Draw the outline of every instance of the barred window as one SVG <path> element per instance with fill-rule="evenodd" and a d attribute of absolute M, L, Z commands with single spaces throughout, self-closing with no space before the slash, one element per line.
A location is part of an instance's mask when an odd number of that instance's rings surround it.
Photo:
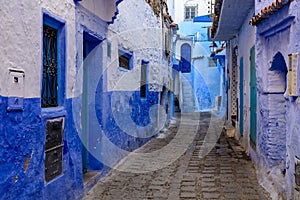
<path fill-rule="evenodd" d="M 140 85 L 141 83 L 140 88 L 140 97 L 142 98 L 146 98 L 147 96 L 147 70 L 148 62 L 142 61 L 141 70 L 141 80 Z"/>
<path fill-rule="evenodd" d="M 42 83 L 41 106 L 44 107 L 53 107 L 58 106 L 58 61 L 57 63 L 58 57 L 58 47 L 57 42 L 58 30 L 49 26 L 45 25 L 43 27 L 43 74 Z"/>

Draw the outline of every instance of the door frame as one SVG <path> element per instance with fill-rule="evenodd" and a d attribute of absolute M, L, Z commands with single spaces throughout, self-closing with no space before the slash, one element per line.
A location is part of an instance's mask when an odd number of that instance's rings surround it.
<path fill-rule="evenodd" d="M 101 40 L 100 40 L 92 35 L 85 31 L 83 31 L 82 50 L 83 67 L 82 94 L 82 100 L 81 119 L 82 131 L 81 135 L 82 145 L 82 168 L 83 174 L 87 172 L 88 172 L 89 164 L 89 153 L 88 149 L 89 145 L 89 134 L 90 130 L 89 123 L 89 96 L 88 92 L 89 84 L 89 67 L 92 67 L 84 64 L 84 60 L 88 55 L 95 47 L 101 43 Z"/>
<path fill-rule="evenodd" d="M 239 116 L 240 121 L 239 125 L 240 129 L 240 135 L 243 136 L 244 132 L 244 64 L 243 57 L 241 57 L 240 60 L 240 71 L 239 69 L 240 73 L 240 118 Z"/>
<path fill-rule="evenodd" d="M 255 46 L 253 46 L 250 50 L 250 145 L 251 143 L 254 147 L 256 146 L 257 128 L 257 90 L 256 85 L 257 87 L 256 78 L 256 74 L 255 55 Z"/>

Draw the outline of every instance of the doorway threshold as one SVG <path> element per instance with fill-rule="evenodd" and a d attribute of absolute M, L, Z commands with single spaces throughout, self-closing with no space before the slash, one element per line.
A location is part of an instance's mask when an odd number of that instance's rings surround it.
<path fill-rule="evenodd" d="M 84 191 L 84 194 L 86 194 L 91 188 L 97 184 L 101 177 L 101 172 L 103 171 L 89 171 L 83 174 Z"/>

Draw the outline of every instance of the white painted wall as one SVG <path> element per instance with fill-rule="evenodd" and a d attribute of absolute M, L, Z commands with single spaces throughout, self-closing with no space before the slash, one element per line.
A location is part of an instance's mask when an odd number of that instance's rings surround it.
<path fill-rule="evenodd" d="M 243 106 L 244 112 L 244 116 L 240 116 L 239 119 L 240 120 L 238 125 L 239 125 L 241 120 L 244 120 L 244 144 L 247 150 L 250 148 L 249 138 L 250 134 L 250 49 L 255 45 L 256 35 L 256 28 L 252 26 L 250 26 L 248 22 L 252 18 L 252 14 L 255 10 L 251 10 L 248 15 L 244 22 L 243 26 L 242 26 L 238 36 L 238 43 L 239 47 L 238 52 L 238 65 L 240 68 L 240 60 L 243 56 L 244 72 L 244 108 Z M 238 97 L 240 100 L 240 87 L 239 89 L 240 81 L 240 72 L 238 69 Z M 239 109 L 241 105 L 239 102 Z M 239 131 L 239 128 L 236 130 Z"/>
<path fill-rule="evenodd" d="M 154 15 L 151 7 L 144 1 L 129 0 L 125 0 L 118 6 L 119 10 L 119 14 L 114 24 L 109 26 L 108 39 L 112 45 L 112 59 L 107 61 L 108 91 L 135 91 L 139 90 L 140 82 L 140 72 L 142 59 L 149 62 L 148 69 L 148 82 L 152 85 L 148 86 L 150 91 L 160 91 L 162 85 L 168 81 L 168 64 L 163 54 L 162 27 L 161 19 Z M 134 62 L 132 70 L 126 71 L 119 68 L 118 57 L 118 47 L 121 46 L 129 51 L 133 52 Z M 127 8 L 131 8 L 133 9 L 129 12 Z"/>
<path fill-rule="evenodd" d="M 75 8 L 73 0 L 55 1 L 56 0 L 41 1 L 30 1 L 22 0 L 18 1 L 13 1 L 8 4 L 1 5 L 0 26 L 3 31 L 0 36 L 1 47 L 0 56 L 2 63 L 0 70 L 0 95 L 7 96 L 12 84 L 7 81 L 8 75 L 8 68 L 13 68 L 22 69 L 25 71 L 24 94 L 26 98 L 40 98 L 40 91 L 42 68 L 42 30 L 43 26 L 42 15 L 42 9 L 45 9 L 54 15 L 66 21 L 66 36 L 67 40 L 66 45 L 66 50 L 67 54 L 66 61 L 67 84 L 66 91 L 67 97 L 71 97 L 73 82 L 76 70 L 76 52 L 75 29 Z"/>
<path fill-rule="evenodd" d="M 175 0 L 167 0 L 168 10 L 169 13 L 172 17 L 174 21 L 175 13 Z"/>
<path fill-rule="evenodd" d="M 80 4 L 87 9 L 92 12 L 100 18 L 105 21 L 110 22 L 115 14 L 116 10 L 116 4 L 117 0 L 108 0 L 110 1 L 104 0 L 83 0 L 85 1 L 81 1 Z"/>
<path fill-rule="evenodd" d="M 209 0 L 175 0 L 175 5 L 174 9 L 175 11 L 175 15 L 174 19 L 175 23 L 178 23 L 184 20 L 184 5 L 187 3 L 193 3 L 198 4 L 198 15 L 196 16 L 207 15 L 208 13 L 208 6 L 211 5 L 207 3 L 211 1 Z"/>

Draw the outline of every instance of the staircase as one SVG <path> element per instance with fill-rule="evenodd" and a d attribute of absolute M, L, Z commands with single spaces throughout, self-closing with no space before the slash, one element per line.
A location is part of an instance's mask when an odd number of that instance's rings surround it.
<path fill-rule="evenodd" d="M 190 73 L 183 73 L 185 74 L 181 74 L 181 112 L 184 113 L 194 112 L 195 110 L 195 100 L 193 86 L 191 75 Z"/>

